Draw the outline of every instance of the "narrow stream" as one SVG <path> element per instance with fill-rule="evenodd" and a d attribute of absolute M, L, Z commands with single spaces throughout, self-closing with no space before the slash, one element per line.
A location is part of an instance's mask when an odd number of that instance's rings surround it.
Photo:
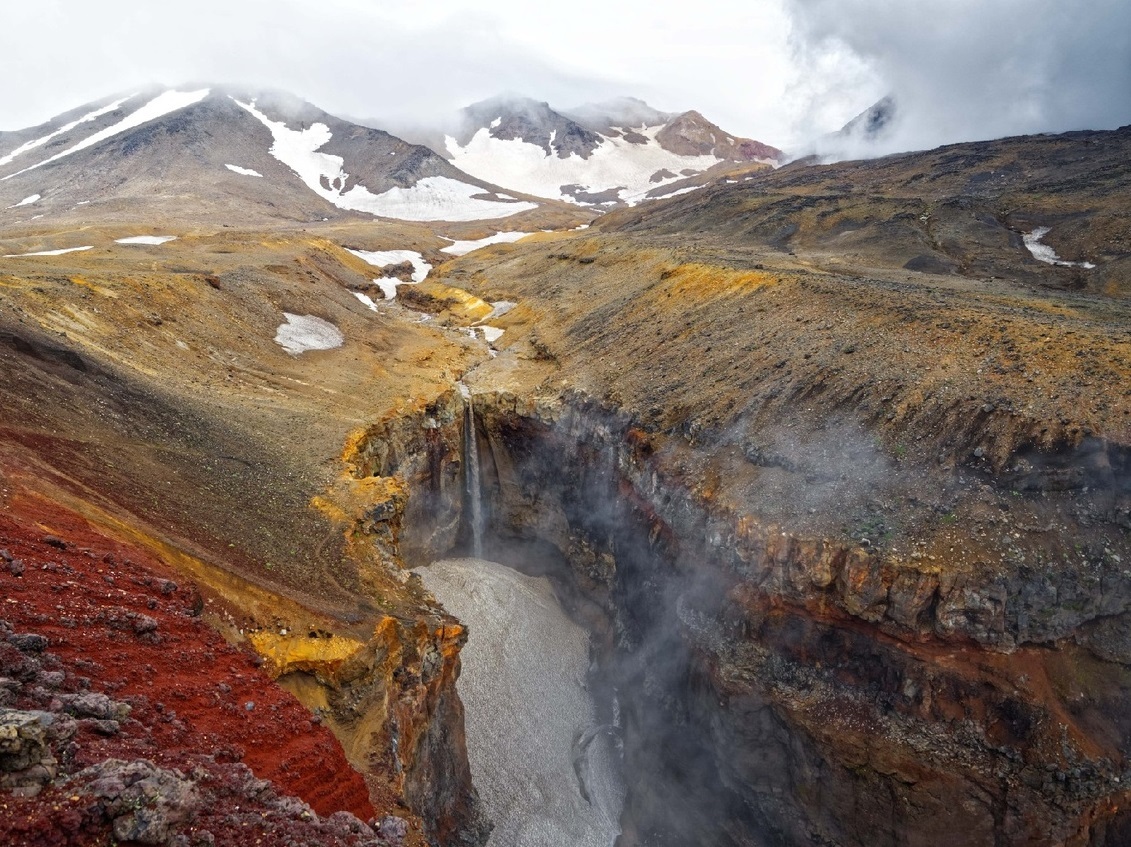
<path fill-rule="evenodd" d="M 595 725 L 593 703 L 585 687 L 588 653 L 588 634 L 566 617 L 546 579 L 529 577 L 503 565 L 476 559 L 450 559 L 417 570 L 429 590 L 469 628 L 469 640 L 462 653 L 462 673 L 457 686 L 466 709 L 466 735 L 473 780 L 495 826 L 488 847 L 609 847 L 618 835 L 623 793 L 616 764 L 617 750 L 612 728 Z"/>

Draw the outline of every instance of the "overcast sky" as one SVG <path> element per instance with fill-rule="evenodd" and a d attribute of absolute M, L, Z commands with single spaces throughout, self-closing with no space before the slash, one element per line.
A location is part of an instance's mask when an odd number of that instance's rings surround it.
<path fill-rule="evenodd" d="M 6 72 L 0 76 L 0 130 L 33 125 L 71 107 L 149 82 L 217 81 L 287 89 L 338 115 L 423 124 L 478 99 L 505 92 L 528 95 L 563 108 L 627 93 L 665 110 L 697 109 L 729 131 L 790 148 L 838 127 L 886 93 L 894 93 L 902 105 L 900 131 L 890 143 L 908 148 L 1027 132 L 1114 127 L 1131 122 L 1131 4 L 1124 0 L 943 0 L 704 0 L 676 3 L 647 0 L 615 0 L 538 3 L 525 0 L 219 0 L 155 3 L 120 0 L 40 0 L 5 4 L 0 17 L 0 49 Z"/>

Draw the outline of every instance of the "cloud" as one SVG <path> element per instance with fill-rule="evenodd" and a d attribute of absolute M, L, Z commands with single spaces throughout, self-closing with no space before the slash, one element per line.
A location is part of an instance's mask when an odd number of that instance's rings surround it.
<path fill-rule="evenodd" d="M 782 0 L 713 0 L 706 8 L 693 10 L 641 0 L 608 0 L 564 6 L 511 0 L 439 0 L 429 3 L 388 0 L 201 0 L 190 3 L 138 3 L 133 0 L 39 0 L 5 7 L 0 47 L 8 74 L 0 77 L 0 128 L 15 129 L 39 123 L 71 107 L 150 83 L 217 82 L 286 89 L 343 117 L 378 119 L 401 125 L 430 122 L 469 103 L 510 91 L 566 108 L 625 95 L 643 97 L 664 111 L 701 110 L 729 131 L 779 144 L 788 128 L 780 110 L 788 53 Z"/>
<path fill-rule="evenodd" d="M 639 0 L 610 0 L 566 6 L 510 0 L 381 0 L 196 0 L 192 3 L 139 3 L 132 0 L 41 0 L 6 5 L 0 39 L 7 75 L 0 75 L 0 127 L 11 130 L 39 123 L 71 107 L 151 83 L 214 82 L 286 89 L 337 115 L 393 126 L 432 124 L 470 102 L 510 92 L 548 101 L 560 109 L 631 94 L 664 111 L 699 110 L 726 130 L 788 148 L 834 130 L 888 92 L 897 95 L 901 120 L 884 151 L 1020 133 L 1117 126 L 1131 121 L 1131 5 L 1124 0 L 1093 0 L 1085 4 L 1032 0 L 712 0 L 696 7 Z"/>
<path fill-rule="evenodd" d="M 41 122 L 68 108 L 120 91 L 156 82 L 176 85 L 190 80 L 286 89 L 332 112 L 356 116 L 394 115 L 404 119 L 420 119 L 511 88 L 547 92 L 542 96 L 607 96 L 620 86 L 597 71 L 570 71 L 551 64 L 529 46 L 507 35 L 491 13 L 394 2 L 368 5 L 347 0 L 199 0 L 190 4 L 140 4 L 123 0 L 104 0 L 98 3 L 45 0 L 34 4 L 15 4 L 5 11 L 5 25 L 0 31 L 0 48 L 13 74 L 0 81 L 1 127 L 13 129 Z"/>
<path fill-rule="evenodd" d="M 924 148 L 946 143 L 1042 132 L 1114 128 L 1131 122 L 1131 6 L 1124 0 L 1093 0 L 1083 5 L 1054 0 L 953 0 L 943 3 L 920 0 L 787 0 L 799 72 L 809 87 L 798 89 L 809 102 L 800 119 L 812 127 L 829 120 L 829 104 L 841 108 L 841 122 L 870 105 L 881 94 L 893 94 L 898 107 L 897 122 L 876 152 Z"/>

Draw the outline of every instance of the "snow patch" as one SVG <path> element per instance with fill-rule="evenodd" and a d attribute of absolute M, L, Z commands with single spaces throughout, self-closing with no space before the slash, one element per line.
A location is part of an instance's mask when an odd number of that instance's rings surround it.
<path fill-rule="evenodd" d="M 307 351 L 335 349 L 342 346 L 345 339 L 341 331 L 333 324 L 321 318 L 309 315 L 299 315 L 283 312 L 287 322 L 278 327 L 274 340 L 292 355 L 297 355 Z"/>
<path fill-rule="evenodd" d="M 250 168 L 246 168 L 231 164 L 225 164 L 225 168 L 237 174 L 262 178 L 262 174 Z"/>
<path fill-rule="evenodd" d="M 118 123 L 93 134 L 77 144 L 34 165 L 2 178 L 6 180 L 58 160 L 148 122 L 200 102 L 210 93 L 210 89 L 202 89 L 194 92 L 165 91 L 141 107 Z"/>
<path fill-rule="evenodd" d="M 115 240 L 115 243 L 129 245 L 150 245 L 157 246 L 171 241 L 176 240 L 177 236 L 147 236 L 143 235 L 124 238 Z"/>
<path fill-rule="evenodd" d="M 391 300 L 395 298 L 397 286 L 402 282 L 395 277 L 383 277 L 372 280 L 382 291 L 386 300 Z"/>
<path fill-rule="evenodd" d="M 516 307 L 518 303 L 503 300 L 491 303 L 493 308 L 490 314 L 488 314 L 484 320 L 490 320 L 504 315 L 508 313 Z"/>
<path fill-rule="evenodd" d="M 0 166 L 8 164 L 21 155 L 45 144 L 53 139 L 74 129 L 83 123 L 89 122 L 116 110 L 135 94 L 107 105 L 63 126 L 49 134 L 33 141 L 27 142 L 6 155 L 0 158 Z"/>
<path fill-rule="evenodd" d="M 493 343 L 499 339 L 504 334 L 505 330 L 499 328 L 488 326 L 481 326 L 478 328 L 482 330 L 485 340 L 489 343 Z"/>
<path fill-rule="evenodd" d="M 457 256 L 461 256 L 480 248 L 492 244 L 514 242 L 530 234 L 526 232 L 498 232 L 493 235 L 476 240 L 455 240 L 449 246 L 441 248 L 441 252 L 447 253 Z"/>
<path fill-rule="evenodd" d="M 701 186 L 692 186 L 671 191 L 664 194 L 652 195 L 647 199 L 665 199 L 700 190 Z"/>
<path fill-rule="evenodd" d="M 34 194 L 7 208 L 10 209 L 17 208 L 33 204 L 39 201 L 41 198 L 41 194 Z"/>
<path fill-rule="evenodd" d="M 3 258 L 42 256 L 55 256 L 75 252 L 79 252 L 93 249 L 93 246 L 80 246 L 82 247 L 66 248 L 54 250 L 32 252 L 21 254 L 6 254 Z"/>
<path fill-rule="evenodd" d="M 406 261 L 410 262 L 414 269 L 411 280 L 415 283 L 424 282 L 433 266 L 425 261 L 421 253 L 415 251 L 405 250 L 371 251 L 347 250 L 351 253 L 371 265 L 380 268 L 392 265 L 400 264 Z"/>
<path fill-rule="evenodd" d="M 320 122 L 302 130 L 290 130 L 284 122 L 273 121 L 251 103 L 235 102 L 269 128 L 274 140 L 269 153 L 293 170 L 309 189 L 339 208 L 403 220 L 418 221 L 444 220 L 463 221 L 505 217 L 538 207 L 530 203 L 507 203 L 478 199 L 474 195 L 485 193 L 484 189 L 447 177 L 426 177 L 410 188 L 395 187 L 376 196 L 359 183 L 346 190 L 351 178 L 344 169 L 344 158 L 319 151 L 333 138 L 329 127 Z"/>
<path fill-rule="evenodd" d="M 425 177 L 408 189 L 396 187 L 376 197 L 365 192 L 374 202 L 358 209 L 379 216 L 411 221 L 467 221 L 502 218 L 538 208 L 536 203 L 522 202 L 501 202 L 479 199 L 473 195 L 484 193 L 484 189 L 449 177 Z M 356 193 L 361 187 L 357 186 L 349 193 Z"/>
<path fill-rule="evenodd" d="M 1040 227 L 1027 234 L 1023 234 L 1023 242 L 1033 257 L 1039 261 L 1050 264 L 1067 267 L 1080 267 L 1086 269 L 1092 269 L 1096 267 L 1092 262 L 1074 262 L 1062 260 L 1051 246 L 1041 243 L 1041 239 L 1051 230 L 1047 227 Z"/>
<path fill-rule="evenodd" d="M 369 296 L 363 292 L 353 292 L 354 296 L 364 305 L 372 311 L 377 312 L 378 308 L 374 301 Z"/>
<path fill-rule="evenodd" d="M 416 284 L 425 280 L 433 266 L 425 261 L 419 252 L 407 250 L 370 251 L 352 250 L 347 250 L 372 266 L 380 268 L 403 263 L 407 261 L 411 263 L 414 269 L 411 278 L 411 284 Z M 405 283 L 394 277 L 383 277 L 372 280 L 381 288 L 386 300 L 391 300 L 395 298 L 397 285 Z"/>

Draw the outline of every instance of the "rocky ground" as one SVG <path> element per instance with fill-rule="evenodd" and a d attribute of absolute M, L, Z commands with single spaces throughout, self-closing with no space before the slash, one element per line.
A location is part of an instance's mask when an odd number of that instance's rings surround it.
<path fill-rule="evenodd" d="M 363 777 L 349 766 L 339 742 L 331 732 L 263 672 L 261 658 L 227 643 L 201 619 L 207 601 L 196 588 L 141 551 L 109 540 L 79 518 L 45 502 L 8 500 L 0 525 L 0 593 L 5 598 L 0 636 L 0 782 L 6 790 L 0 802 L 0 834 L 10 845 L 86 845 L 111 841 L 163 844 L 258 843 L 284 845 L 312 842 L 344 845 L 420 843 L 421 823 L 402 807 L 376 814 Z"/>

